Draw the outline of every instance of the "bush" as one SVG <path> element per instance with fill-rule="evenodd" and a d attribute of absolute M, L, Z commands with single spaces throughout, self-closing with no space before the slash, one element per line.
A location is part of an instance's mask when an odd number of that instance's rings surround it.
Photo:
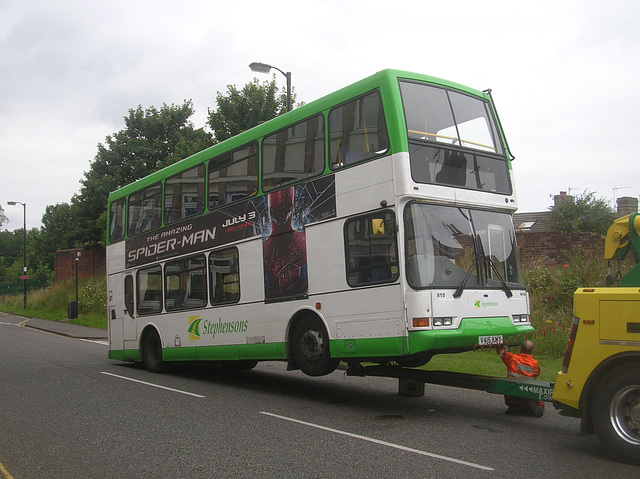
<path fill-rule="evenodd" d="M 92 312 L 106 316 L 106 282 L 104 277 L 100 276 L 86 280 L 79 289 L 78 298 L 79 302 L 80 312 Z"/>
<path fill-rule="evenodd" d="M 601 198 L 596 198 L 594 193 L 586 190 L 582 194 L 577 196 L 574 201 L 558 203 L 552 210 L 550 217 L 547 221 L 552 231 L 560 231 L 568 233 L 589 232 L 601 234 L 606 234 L 609 227 L 615 218 L 615 214 L 609 204 L 608 200 Z"/>
<path fill-rule="evenodd" d="M 603 286 L 606 273 L 606 264 L 602 258 L 592 253 L 586 254 L 579 248 L 571 251 L 562 253 L 569 259 L 564 264 L 555 266 L 540 260 L 530 262 L 524 266 L 525 279 L 530 296 L 532 324 L 536 330 L 535 342 L 536 346 L 536 354 L 545 357 L 561 357 L 564 353 L 573 316 L 573 293 L 580 287 Z"/>

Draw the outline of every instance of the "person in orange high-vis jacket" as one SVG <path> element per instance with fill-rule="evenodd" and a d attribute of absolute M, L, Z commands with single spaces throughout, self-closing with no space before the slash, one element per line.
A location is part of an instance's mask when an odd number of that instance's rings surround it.
<path fill-rule="evenodd" d="M 527 339 L 520 346 L 520 354 L 510 353 L 505 345 L 498 346 L 497 353 L 507 367 L 508 377 L 515 378 L 536 378 L 540 373 L 539 363 L 532 357 L 533 347 L 533 343 Z M 544 412 L 544 403 L 541 401 L 531 400 L 504 395 L 505 403 L 508 407 L 506 414 L 519 414 L 532 415 L 539 418 L 543 416 Z"/>

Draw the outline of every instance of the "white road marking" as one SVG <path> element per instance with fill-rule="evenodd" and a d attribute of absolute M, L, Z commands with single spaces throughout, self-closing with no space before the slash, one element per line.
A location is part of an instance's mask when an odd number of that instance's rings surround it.
<path fill-rule="evenodd" d="M 82 341 L 87 342 L 104 345 L 108 346 L 109 344 L 107 340 L 95 340 L 82 338 L 78 338 Z"/>
<path fill-rule="evenodd" d="M 342 435 L 397 449 L 408 452 L 422 455 L 446 461 L 479 469 L 489 471 L 496 470 L 493 468 L 473 463 L 437 454 L 419 450 L 380 440 L 327 427 L 299 420 L 271 413 L 267 412 L 259 412 L 261 414 L 292 422 L 323 430 Z"/>
<path fill-rule="evenodd" d="M 194 397 L 201 398 L 205 398 L 205 396 L 185 391 L 167 387 L 135 379 L 106 372 L 100 372 L 103 374 L 122 379 L 149 386 L 174 392 Z"/>

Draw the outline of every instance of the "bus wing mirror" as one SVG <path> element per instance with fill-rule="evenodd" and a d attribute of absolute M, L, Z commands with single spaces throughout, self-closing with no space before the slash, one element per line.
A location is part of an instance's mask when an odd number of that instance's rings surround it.
<path fill-rule="evenodd" d="M 383 235 L 387 234 L 386 233 L 385 227 L 385 223 L 383 219 L 375 218 L 371 220 L 372 222 L 372 231 L 374 236 Z"/>

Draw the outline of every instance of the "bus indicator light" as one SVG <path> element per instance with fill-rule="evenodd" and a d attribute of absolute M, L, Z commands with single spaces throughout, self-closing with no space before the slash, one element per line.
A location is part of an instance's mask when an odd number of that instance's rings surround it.
<path fill-rule="evenodd" d="M 428 317 L 424 317 L 422 318 L 413 318 L 413 327 L 429 327 L 430 325 L 430 318 Z"/>

